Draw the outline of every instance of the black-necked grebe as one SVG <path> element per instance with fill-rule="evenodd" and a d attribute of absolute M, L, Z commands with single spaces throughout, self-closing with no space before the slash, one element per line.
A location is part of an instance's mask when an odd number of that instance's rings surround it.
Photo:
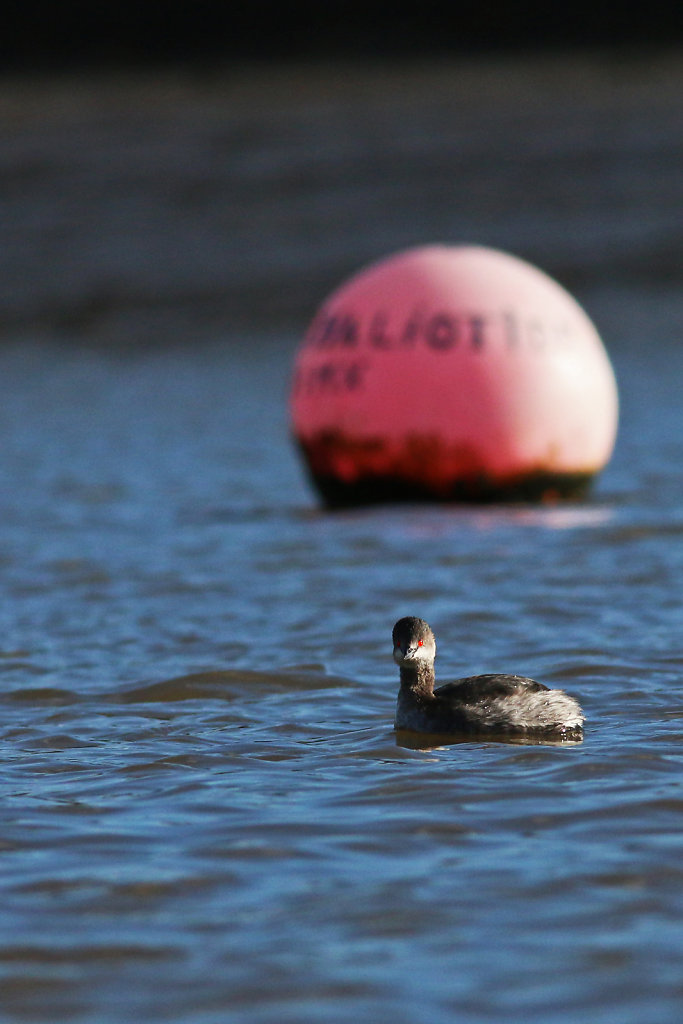
<path fill-rule="evenodd" d="M 393 628 L 393 658 L 400 668 L 400 683 L 395 722 L 395 729 L 442 735 L 470 733 L 525 735 L 541 735 L 562 739 L 581 739 L 584 716 L 581 708 L 575 699 L 560 690 L 553 690 L 534 680 L 517 675 L 489 674 L 463 678 L 434 689 L 436 644 L 433 632 L 424 620 L 414 617 L 404 617 Z"/>

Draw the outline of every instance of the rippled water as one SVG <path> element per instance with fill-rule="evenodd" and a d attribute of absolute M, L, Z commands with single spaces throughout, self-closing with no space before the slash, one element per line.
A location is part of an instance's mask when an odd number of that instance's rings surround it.
<path fill-rule="evenodd" d="M 652 371 L 627 352 L 614 360 L 628 411 L 615 459 L 586 505 L 539 509 L 389 509 L 330 515 L 318 511 L 287 440 L 284 401 L 292 344 L 260 339 L 246 356 L 230 345 L 122 358 L 42 348 L 2 352 L 2 724 L 2 995 L 6 1015 L 39 1020 L 314 1020 L 513 1019 L 675 1020 L 681 1000 L 681 816 L 680 587 L 683 525 L 677 476 L 682 455 L 677 384 L 682 355 L 670 350 L 668 375 Z M 397 683 L 388 639 L 393 620 L 407 611 L 426 615 L 439 631 L 441 675 L 509 667 L 564 686 L 580 698 L 590 719 L 583 745 L 557 748 L 469 742 L 427 751 L 398 747 L 391 725 Z M 645 380 L 657 388 L 656 408 L 638 386 Z"/>
<path fill-rule="evenodd" d="M 297 1022 L 563 1022 L 679 1024 L 683 995 L 681 614 L 683 535 L 680 304 L 677 285 L 613 282 L 596 273 L 582 295 L 608 342 L 623 399 L 621 429 L 615 457 L 585 504 L 541 508 L 388 508 L 329 514 L 319 510 L 289 441 L 285 398 L 297 332 L 285 328 L 210 338 L 212 315 L 195 299 L 203 337 L 192 345 L 138 350 L 102 346 L 80 319 L 70 346 L 47 340 L 38 320 L 23 323 L 21 345 L 7 326 L 0 356 L 0 499 L 2 771 L 0 775 L 0 1017 L 14 1021 Z M 421 750 L 399 745 L 391 727 L 398 675 L 390 656 L 390 627 L 403 613 L 424 615 L 438 631 L 440 677 L 505 668 L 563 686 L 579 698 L 589 718 L 584 743 L 554 747 L 472 742 Z M 105 313 L 123 334 L 135 318 L 123 301 Z"/>

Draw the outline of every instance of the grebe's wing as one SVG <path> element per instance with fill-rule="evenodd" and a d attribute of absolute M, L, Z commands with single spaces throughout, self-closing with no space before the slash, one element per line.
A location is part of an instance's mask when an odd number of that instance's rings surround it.
<path fill-rule="evenodd" d="M 442 685 L 434 690 L 435 696 L 465 704 L 472 704 L 503 697 L 549 690 L 547 686 L 532 679 L 522 676 L 502 674 L 484 674 L 461 679 Z"/>

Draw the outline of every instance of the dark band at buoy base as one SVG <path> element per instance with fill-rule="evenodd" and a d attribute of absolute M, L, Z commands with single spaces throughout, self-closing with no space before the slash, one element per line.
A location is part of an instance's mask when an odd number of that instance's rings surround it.
<path fill-rule="evenodd" d="M 310 480 L 328 508 L 346 508 L 371 505 L 433 502 L 440 503 L 482 503 L 552 502 L 584 499 L 588 493 L 595 475 L 595 470 L 555 473 L 543 469 L 526 471 L 515 476 L 494 478 L 482 470 L 471 469 L 432 474 L 421 472 L 413 475 L 408 472 L 404 460 L 398 459 L 395 469 L 373 470 L 362 456 L 352 458 L 352 445 L 340 437 L 325 434 L 297 443 Z M 354 469 L 351 474 L 338 472 L 341 460 L 352 461 Z M 367 441 L 362 447 L 380 452 L 379 446 Z"/>

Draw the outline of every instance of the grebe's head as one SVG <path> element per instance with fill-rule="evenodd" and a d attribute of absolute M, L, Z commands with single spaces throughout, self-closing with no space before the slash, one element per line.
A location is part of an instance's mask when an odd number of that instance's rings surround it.
<path fill-rule="evenodd" d="M 414 617 L 403 617 L 395 625 L 392 632 L 394 661 L 400 666 L 409 666 L 419 662 L 433 662 L 436 654 L 436 644 L 434 635 L 429 625 L 422 619 Z"/>

